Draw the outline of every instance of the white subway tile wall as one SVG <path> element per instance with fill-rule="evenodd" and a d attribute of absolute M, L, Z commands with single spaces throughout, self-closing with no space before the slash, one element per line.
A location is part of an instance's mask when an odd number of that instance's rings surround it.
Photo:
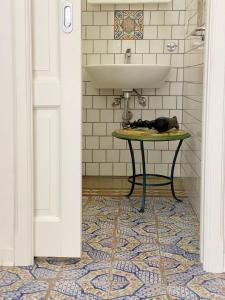
<path fill-rule="evenodd" d="M 203 99 L 202 95 L 203 89 L 203 79 L 204 57 L 204 43 L 202 43 L 201 38 L 192 36 L 191 33 L 200 25 L 204 24 L 206 1 L 204 0 L 186 0 L 185 35 L 186 33 L 185 42 L 184 65 L 184 72 L 183 76 L 184 78 L 183 101 L 183 128 L 191 133 L 192 138 L 184 142 L 181 158 L 181 174 L 184 178 L 185 185 L 191 200 L 193 206 L 198 215 L 200 216 L 200 192 L 201 170 L 201 147 L 202 125 L 202 103 Z"/>
<path fill-rule="evenodd" d="M 147 98 L 147 106 L 143 108 L 138 104 L 134 96 L 129 104 L 133 114 L 133 120 L 141 118 L 150 120 L 162 116 L 177 116 L 180 123 L 182 123 L 182 103 L 184 36 L 185 28 L 184 24 L 185 0 L 174 0 L 170 3 L 166 4 L 111 5 L 95 5 L 87 4 L 86 0 L 82 0 L 82 26 L 83 48 L 83 65 L 124 63 L 124 54 L 127 48 L 132 48 L 131 64 L 172 64 L 172 69 L 167 81 L 160 89 L 143 89 L 139 92 Z M 127 176 L 131 174 L 130 155 L 125 141 L 112 138 L 112 131 L 120 127 L 123 109 L 122 105 L 115 108 L 111 107 L 115 97 L 122 93 L 117 90 L 111 90 L 95 89 L 91 82 L 86 81 L 84 76 L 83 81 L 83 134 L 84 138 L 83 147 L 83 175 Z M 144 33 L 143 40 L 114 40 L 114 10 L 144 10 Z M 146 151 L 146 158 L 151 172 L 158 172 L 165 175 L 169 174 L 174 145 L 166 142 L 160 143 L 150 143 L 145 143 Z M 174 53 L 169 53 L 166 46 L 170 42 L 175 42 L 178 47 Z M 140 154 L 137 150 L 137 170 L 141 170 Z M 176 176 L 180 176 L 180 157 L 176 169 Z M 135 143 L 135 149 L 139 150 L 139 144 Z"/>

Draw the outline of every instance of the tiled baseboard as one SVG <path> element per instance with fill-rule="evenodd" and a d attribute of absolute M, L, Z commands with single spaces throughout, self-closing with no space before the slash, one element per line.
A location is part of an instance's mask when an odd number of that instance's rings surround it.
<path fill-rule="evenodd" d="M 105 176 L 83 176 L 83 196 L 93 196 L 97 195 L 106 196 L 124 196 L 128 194 L 130 190 L 130 184 L 127 180 L 127 177 L 117 176 L 119 177 Z M 149 196 L 164 197 L 172 197 L 171 193 L 170 186 L 166 186 L 162 187 L 147 187 L 147 193 Z M 178 197 L 187 197 L 187 194 L 183 186 L 183 178 L 176 178 L 175 183 L 176 193 Z M 136 186 L 133 195 L 136 196 L 140 196 L 142 193 L 142 189 L 140 186 Z"/>
<path fill-rule="evenodd" d="M 106 196 L 124 196 L 128 194 L 130 190 L 126 189 L 122 190 L 105 189 L 99 188 L 101 189 L 84 188 L 83 191 L 83 195 L 86 196 L 93 196 L 97 195 Z M 172 191 L 162 190 L 152 190 L 148 192 L 148 195 L 154 197 L 172 197 L 171 192 Z M 177 196 L 182 198 L 187 197 L 187 196 L 186 192 L 181 190 L 177 190 L 176 193 Z M 140 190 L 133 193 L 134 196 L 141 196 L 141 190 Z"/>

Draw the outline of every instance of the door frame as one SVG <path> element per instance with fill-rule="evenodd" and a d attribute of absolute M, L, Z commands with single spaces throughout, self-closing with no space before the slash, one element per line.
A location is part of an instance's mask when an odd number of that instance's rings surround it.
<path fill-rule="evenodd" d="M 224 211 L 224 198 L 225 194 L 224 185 L 224 172 L 225 142 L 224 138 L 225 130 L 225 54 L 225 41 L 221 37 L 221 28 L 225 28 L 225 19 L 223 15 L 225 8 L 225 2 L 209 0 L 208 9 L 208 30 L 206 48 L 204 101 L 203 111 L 202 166 L 201 207 L 201 259 L 203 263 L 204 270 L 212 272 L 221 272 L 225 271 L 224 266 Z M 31 25 L 31 0 L 16 0 L 13 9 L 14 17 L 15 65 L 15 80 L 14 84 L 15 90 L 15 157 L 16 161 L 15 168 L 15 180 L 16 184 L 15 191 L 15 254 L 14 265 L 28 265 L 33 263 L 33 142 L 33 117 L 32 80 L 32 59 L 31 52 L 32 48 Z M 217 99 L 217 105 L 215 105 L 215 99 Z"/>
<path fill-rule="evenodd" d="M 13 1 L 12 8 L 14 32 L 14 74 L 14 85 L 15 105 L 14 113 L 15 125 L 14 129 L 15 159 L 15 201 L 14 224 L 14 265 L 20 266 L 33 264 L 34 257 L 33 252 L 33 101 L 32 88 L 33 84 L 32 67 L 32 41 L 31 30 L 32 26 L 31 15 L 31 0 L 19 0 Z"/>
<path fill-rule="evenodd" d="M 208 21 L 205 54 L 206 52 L 205 63 L 204 94 L 203 116 L 202 159 L 202 174 L 201 197 L 201 259 L 205 271 L 216 273 L 225 272 L 224 261 L 225 254 L 224 241 L 225 235 L 224 218 L 225 188 L 225 95 L 225 40 L 221 36 L 221 31 L 225 29 L 225 20 L 223 12 L 225 11 L 225 1 L 219 1 L 209 0 L 207 9 Z"/>

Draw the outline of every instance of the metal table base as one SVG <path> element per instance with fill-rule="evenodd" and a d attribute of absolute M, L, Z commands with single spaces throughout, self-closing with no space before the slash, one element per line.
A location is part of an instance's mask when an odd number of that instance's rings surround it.
<path fill-rule="evenodd" d="M 150 174 L 146 173 L 146 165 L 145 156 L 144 145 L 144 141 L 140 141 L 140 145 L 142 161 L 142 174 L 136 174 L 135 159 L 134 151 L 132 145 L 132 141 L 128 140 L 132 163 L 132 169 L 133 175 L 129 177 L 128 181 L 132 184 L 130 192 L 127 196 L 130 197 L 132 194 L 134 190 L 135 185 L 139 185 L 143 186 L 142 194 L 141 207 L 140 212 L 144 212 L 145 207 L 146 189 L 147 186 L 163 186 L 170 185 L 171 187 L 171 191 L 173 196 L 176 201 L 182 202 L 182 200 L 178 198 L 177 197 L 175 192 L 174 183 L 174 175 L 175 167 L 177 159 L 181 146 L 183 142 L 183 139 L 180 139 L 173 159 L 172 165 L 171 172 L 170 176 L 166 176 L 158 174 Z M 147 183 L 147 179 L 148 177 L 152 177 L 161 178 L 165 179 L 167 181 L 160 183 Z M 136 181 L 137 176 L 138 177 L 142 177 L 142 183 Z"/>

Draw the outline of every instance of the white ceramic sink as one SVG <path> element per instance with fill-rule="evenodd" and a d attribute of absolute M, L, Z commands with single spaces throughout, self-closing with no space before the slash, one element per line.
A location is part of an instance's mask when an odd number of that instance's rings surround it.
<path fill-rule="evenodd" d="M 113 65 L 91 65 L 85 67 L 89 80 L 93 82 L 94 86 L 97 88 L 111 88 L 127 90 L 131 90 L 134 88 L 157 88 L 161 87 L 163 83 L 166 79 L 171 67 L 167 65 L 154 65 L 132 64 L 115 64 Z"/>

